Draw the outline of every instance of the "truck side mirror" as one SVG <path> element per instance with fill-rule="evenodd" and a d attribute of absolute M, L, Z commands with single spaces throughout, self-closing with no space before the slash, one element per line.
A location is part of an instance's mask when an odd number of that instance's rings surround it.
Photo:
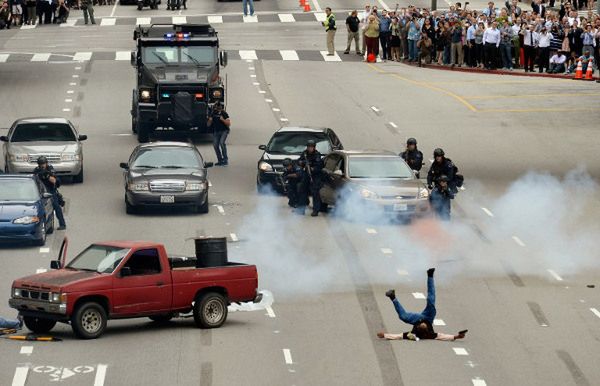
<path fill-rule="evenodd" d="M 220 62 L 221 66 L 226 67 L 228 62 L 228 55 L 226 51 L 221 51 L 220 54 Z"/>
<path fill-rule="evenodd" d="M 136 62 L 136 53 L 135 51 L 131 51 L 130 57 L 130 61 L 131 65 L 135 67 L 137 63 Z"/>
<path fill-rule="evenodd" d="M 87 135 L 83 134 L 78 136 L 79 141 L 83 141 L 87 140 L 88 136 L 87 138 Z"/>
<path fill-rule="evenodd" d="M 0 136 L 0 141 L 4 142 L 8 142 L 8 137 L 6 136 Z"/>
<path fill-rule="evenodd" d="M 131 268 L 129 267 L 122 267 L 120 271 L 120 276 L 123 277 L 131 276 L 132 274 Z"/>
<path fill-rule="evenodd" d="M 127 163 L 123 162 L 122 162 L 119 164 L 120 168 L 127 170 L 129 169 L 129 167 Z"/>
<path fill-rule="evenodd" d="M 50 264 L 50 268 L 53 269 L 59 269 L 61 268 L 59 260 L 51 260 Z"/>

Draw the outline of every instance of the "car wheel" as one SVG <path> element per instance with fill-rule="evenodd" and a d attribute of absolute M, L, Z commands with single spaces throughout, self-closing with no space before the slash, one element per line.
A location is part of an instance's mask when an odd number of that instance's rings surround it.
<path fill-rule="evenodd" d="M 42 221 L 40 227 L 41 227 L 40 232 L 40 238 L 35 241 L 35 245 L 40 246 L 44 246 L 46 242 L 46 236 L 47 234 L 45 221 Z"/>
<path fill-rule="evenodd" d="M 197 213 L 205 214 L 209 212 L 209 207 L 208 196 L 207 196 L 204 203 L 200 205 L 199 204 L 196 208 Z"/>
<path fill-rule="evenodd" d="M 76 183 L 83 183 L 84 179 L 84 174 L 83 165 L 82 168 L 80 172 L 76 175 L 73 178 L 73 182 Z"/>
<path fill-rule="evenodd" d="M 54 211 L 50 217 L 49 224 L 47 227 L 46 235 L 47 234 L 51 234 L 54 232 L 55 224 L 55 218 Z"/>
<path fill-rule="evenodd" d="M 125 196 L 125 200 L 126 214 L 136 214 L 137 212 L 137 208 L 133 205 L 129 203 L 126 197 Z"/>
<path fill-rule="evenodd" d="M 218 328 L 226 321 L 228 312 L 226 297 L 219 293 L 210 292 L 196 299 L 194 304 L 193 313 L 194 319 L 197 326 L 203 328 Z"/>
<path fill-rule="evenodd" d="M 83 339 L 95 339 L 102 335 L 106 327 L 107 321 L 106 311 L 98 303 L 92 302 L 86 303 L 79 306 L 71 317 L 71 326 L 76 336 Z"/>
<path fill-rule="evenodd" d="M 143 7 L 143 5 L 139 3 L 138 2 L 137 10 L 141 11 Z"/>
<path fill-rule="evenodd" d="M 149 316 L 149 319 L 157 323 L 167 323 L 175 316 L 171 313 L 168 314 L 164 314 Z"/>
<path fill-rule="evenodd" d="M 48 333 L 55 326 L 57 322 L 55 320 L 35 317 L 25 316 L 23 319 L 25 326 L 31 331 L 35 333 L 41 334 Z"/>

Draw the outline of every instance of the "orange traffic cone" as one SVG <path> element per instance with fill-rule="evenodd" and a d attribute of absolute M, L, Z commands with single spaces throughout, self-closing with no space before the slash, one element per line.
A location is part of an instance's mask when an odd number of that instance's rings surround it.
<path fill-rule="evenodd" d="M 585 76 L 585 80 L 590 80 L 588 81 L 594 80 L 592 75 L 593 71 L 593 59 L 590 58 L 588 62 L 587 68 Z"/>
<path fill-rule="evenodd" d="M 578 62 L 574 79 L 582 79 L 582 62 L 580 58 L 578 61 Z"/>
<path fill-rule="evenodd" d="M 299 0 L 300 6 L 303 7 L 305 6 L 306 2 L 306 0 Z"/>
<path fill-rule="evenodd" d="M 307 0 L 304 5 L 304 12 L 310 12 L 311 10 L 310 4 Z"/>

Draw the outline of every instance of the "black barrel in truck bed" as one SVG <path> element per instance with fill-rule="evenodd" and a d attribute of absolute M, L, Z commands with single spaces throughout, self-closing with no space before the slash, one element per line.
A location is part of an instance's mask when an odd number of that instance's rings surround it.
<path fill-rule="evenodd" d="M 228 261 L 227 254 L 227 239 L 223 237 L 221 238 L 203 238 L 195 239 L 196 259 L 196 267 L 199 268 L 213 267 L 226 266 Z"/>

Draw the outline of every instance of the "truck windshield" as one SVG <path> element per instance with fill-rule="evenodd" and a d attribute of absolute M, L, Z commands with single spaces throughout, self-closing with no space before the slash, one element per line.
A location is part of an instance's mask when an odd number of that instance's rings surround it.
<path fill-rule="evenodd" d="M 178 65 L 176 64 L 212 65 L 216 63 L 215 48 L 211 46 L 148 46 L 143 48 L 143 52 L 142 59 L 145 64 L 157 64 Z"/>
<path fill-rule="evenodd" d="M 93 271 L 101 273 L 112 273 L 117 267 L 124 257 L 129 253 L 130 249 L 110 246 L 98 245 L 91 245 L 71 261 L 67 266 L 67 268 L 86 271 Z"/>

